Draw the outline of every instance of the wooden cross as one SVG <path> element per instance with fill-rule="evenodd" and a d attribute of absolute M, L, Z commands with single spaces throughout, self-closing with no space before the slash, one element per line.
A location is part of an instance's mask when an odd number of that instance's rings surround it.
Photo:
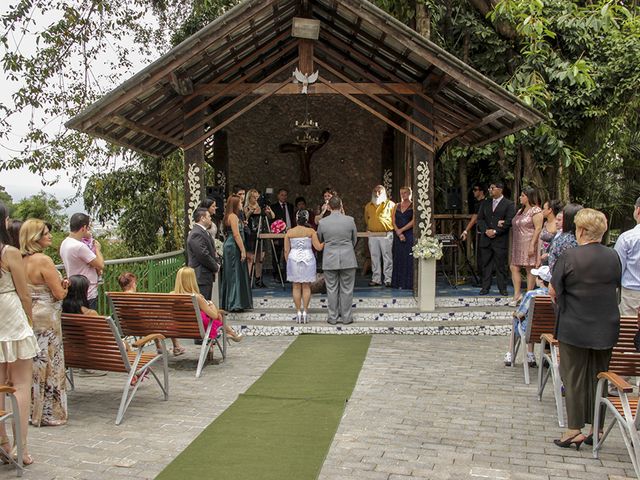
<path fill-rule="evenodd" d="M 280 144 L 279 149 L 281 153 L 295 153 L 299 155 L 300 169 L 300 185 L 311 185 L 310 166 L 312 156 L 327 143 L 331 134 L 327 131 L 323 131 L 320 136 L 320 142 L 318 145 L 310 146 L 306 148 L 300 145 L 290 143 Z"/>

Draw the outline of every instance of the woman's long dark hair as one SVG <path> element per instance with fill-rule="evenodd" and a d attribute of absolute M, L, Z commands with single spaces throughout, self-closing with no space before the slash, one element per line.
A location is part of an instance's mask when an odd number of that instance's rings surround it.
<path fill-rule="evenodd" d="M 63 301 L 62 310 L 65 313 L 78 314 L 82 314 L 82 307 L 89 308 L 88 299 L 87 297 L 90 284 L 88 278 L 82 275 L 74 275 L 69 278 L 69 286 L 67 295 Z"/>
<path fill-rule="evenodd" d="M 562 233 L 571 233 L 575 236 L 576 232 L 575 217 L 578 212 L 584 208 L 581 204 L 569 203 L 564 207 L 563 212 L 563 222 Z"/>
<path fill-rule="evenodd" d="M 4 249 L 5 245 L 11 245 L 10 237 L 6 227 L 6 221 L 8 217 L 8 210 L 6 206 L 0 201 L 0 268 L 1 266 L 1 254 Z M 0 277 L 2 273 L 0 270 Z"/>
<path fill-rule="evenodd" d="M 540 199 L 537 191 L 534 187 L 528 186 L 523 188 L 521 192 L 526 196 L 531 207 L 536 206 L 540 207 Z M 523 205 L 518 213 L 521 214 L 524 212 L 525 206 Z"/>

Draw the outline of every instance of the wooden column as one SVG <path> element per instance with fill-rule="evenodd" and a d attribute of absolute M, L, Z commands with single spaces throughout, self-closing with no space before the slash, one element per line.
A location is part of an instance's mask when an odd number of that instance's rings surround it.
<path fill-rule="evenodd" d="M 435 155 L 416 142 L 410 141 L 411 154 L 413 170 L 414 210 L 415 223 L 414 228 L 414 237 L 417 241 L 422 235 L 431 236 L 435 234 L 433 213 L 434 199 L 434 179 L 435 167 L 434 163 Z M 435 309 L 435 263 L 431 262 L 434 267 L 428 269 L 428 275 L 418 276 L 418 272 L 424 270 L 416 265 L 414 280 L 417 289 L 418 303 L 421 311 L 431 311 Z M 433 131 L 434 126 L 432 120 L 426 115 L 420 111 L 414 109 L 412 117 Z M 433 146 L 434 142 L 433 136 L 418 128 L 411 126 L 412 133 L 426 143 Z M 415 94 L 412 99 L 423 111 L 431 113 L 433 106 L 422 97 Z M 426 289 L 424 282 L 430 283 Z M 416 261 L 426 263 L 423 259 Z M 430 298 L 423 298 L 426 294 Z"/>
<path fill-rule="evenodd" d="M 313 59 L 314 51 L 314 40 L 306 39 L 301 39 L 299 45 L 299 61 L 298 68 L 304 75 L 308 76 L 314 73 L 314 63 Z"/>
<path fill-rule="evenodd" d="M 186 238 L 192 226 L 192 217 L 195 210 L 204 197 L 204 140 L 184 150 L 184 164 L 185 226 L 185 248 L 186 246 Z M 204 123 L 187 134 L 184 139 L 184 144 L 188 145 L 204 135 Z M 185 130 L 190 128 L 199 123 L 202 117 L 204 110 L 201 111 L 187 118 L 184 123 Z M 198 96 L 185 103 L 183 107 L 185 114 L 199 105 L 204 99 Z"/>

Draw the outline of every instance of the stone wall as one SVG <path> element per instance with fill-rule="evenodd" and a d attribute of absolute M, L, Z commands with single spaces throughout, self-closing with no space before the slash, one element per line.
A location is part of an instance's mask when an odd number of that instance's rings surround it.
<path fill-rule="evenodd" d="M 279 144 L 292 142 L 294 138 L 293 130 L 295 121 L 304 119 L 305 99 L 303 95 L 291 96 L 273 96 L 234 121 L 227 127 L 229 154 L 229 172 L 228 185 L 240 184 L 263 191 L 265 187 L 273 187 L 275 191 L 282 186 L 289 190 L 289 200 L 293 203 L 296 196 L 305 196 L 309 208 L 314 208 L 320 203 L 322 190 L 328 186 L 334 188 L 343 199 L 347 214 L 354 216 L 359 230 L 365 229 L 362 218 L 364 205 L 369 201 L 372 187 L 382 182 L 381 156 L 383 134 L 387 125 L 342 96 L 309 96 L 309 111 L 313 120 L 318 121 L 321 128 L 330 132 L 331 136 L 323 148 L 316 152 L 311 161 L 311 185 L 304 186 L 299 183 L 300 171 L 298 154 L 279 152 Z"/>

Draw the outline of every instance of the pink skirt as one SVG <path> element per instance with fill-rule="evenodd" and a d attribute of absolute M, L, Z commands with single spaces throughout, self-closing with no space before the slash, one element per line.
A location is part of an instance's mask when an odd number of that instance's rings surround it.
<path fill-rule="evenodd" d="M 201 316 L 203 321 L 203 323 L 205 330 L 208 328 L 210 321 L 214 321 L 210 331 L 209 338 L 213 339 L 217 338 L 218 334 L 218 329 L 223 326 L 222 320 L 216 319 L 211 320 L 205 312 L 201 312 Z"/>

